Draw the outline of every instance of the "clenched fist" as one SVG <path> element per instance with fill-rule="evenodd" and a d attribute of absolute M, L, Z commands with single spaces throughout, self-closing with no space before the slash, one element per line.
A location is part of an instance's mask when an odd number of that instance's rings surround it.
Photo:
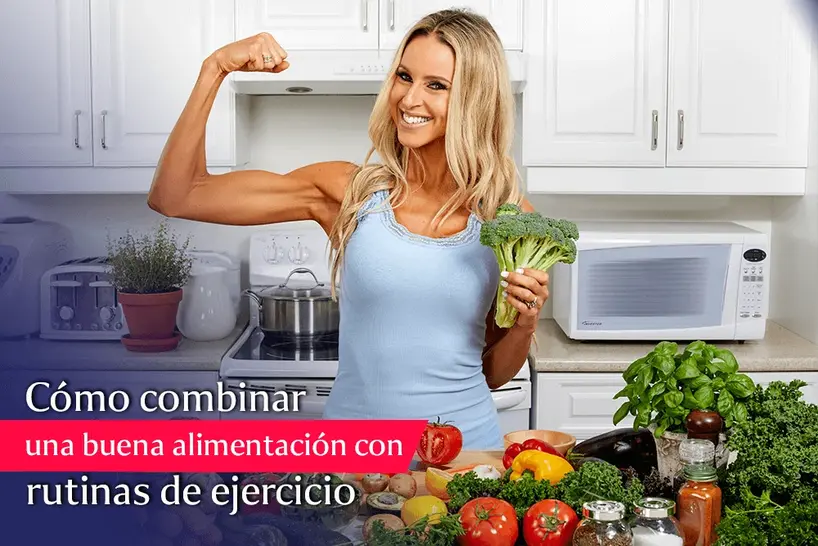
<path fill-rule="evenodd" d="M 264 32 L 226 45 L 217 50 L 211 55 L 211 59 L 222 73 L 229 73 L 238 71 L 249 72 L 267 72 L 278 73 L 289 67 L 289 63 L 285 60 L 287 56 L 286 52 L 269 33 Z"/>

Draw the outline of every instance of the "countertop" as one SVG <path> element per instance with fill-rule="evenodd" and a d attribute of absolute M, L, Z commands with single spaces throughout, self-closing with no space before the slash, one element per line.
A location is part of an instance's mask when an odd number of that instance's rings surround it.
<path fill-rule="evenodd" d="M 532 345 L 531 355 L 533 371 L 544 373 L 553 372 L 623 372 L 631 362 L 651 351 L 659 343 L 629 342 L 601 342 L 575 341 L 568 338 L 553 319 L 540 320 L 536 335 L 537 346 Z M 748 341 L 742 344 L 735 342 L 718 342 L 713 344 L 733 352 L 742 371 L 749 372 L 772 371 L 818 371 L 818 345 L 814 344 L 776 323 L 769 320 L 764 340 L 758 341 Z"/>
<path fill-rule="evenodd" d="M 228 336 L 220 340 L 208 342 L 199 342 L 183 338 L 174 350 L 154 353 L 142 353 L 129 351 L 120 341 L 69 341 L 34 338 L 0 341 L 0 370 L 30 370 L 137 371 L 201 371 L 218 372 L 221 359 L 242 332 L 242 327 L 236 327 Z"/>

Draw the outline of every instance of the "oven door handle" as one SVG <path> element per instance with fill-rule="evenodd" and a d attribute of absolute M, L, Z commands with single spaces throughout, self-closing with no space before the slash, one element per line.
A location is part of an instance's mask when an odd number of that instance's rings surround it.
<path fill-rule="evenodd" d="M 522 388 L 518 387 L 513 389 L 505 389 L 502 391 L 493 391 L 492 396 L 496 409 L 499 411 L 507 410 L 523 402 L 527 396 L 525 392 Z"/>

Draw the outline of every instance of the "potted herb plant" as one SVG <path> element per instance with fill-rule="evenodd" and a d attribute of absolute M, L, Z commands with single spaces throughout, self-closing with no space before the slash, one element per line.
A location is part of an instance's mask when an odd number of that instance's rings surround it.
<path fill-rule="evenodd" d="M 129 231 L 122 237 L 108 244 L 108 264 L 112 283 L 116 289 L 129 331 L 121 340 L 129 350 L 147 352 L 171 350 L 177 346 L 181 336 L 175 331 L 177 311 L 182 297 L 182 288 L 188 281 L 193 260 L 186 254 L 190 238 L 179 244 L 176 235 L 170 233 L 167 223 L 163 220 L 154 231 L 137 237 Z"/>
<path fill-rule="evenodd" d="M 689 436 L 712 439 L 717 447 L 717 464 L 721 466 L 727 463 L 726 434 L 735 424 L 746 421 L 748 412 L 744 401 L 753 393 L 755 386 L 750 377 L 739 372 L 738 362 L 731 351 L 700 341 L 693 341 L 680 352 L 677 343 L 662 341 L 648 354 L 632 362 L 622 375 L 626 385 L 613 399 L 628 398 L 614 414 L 613 421 L 616 426 L 629 415 L 634 415 L 633 429 L 647 428 L 652 430 L 657 442 L 659 473 L 667 479 L 675 477 L 682 468 L 677 452 L 680 442 Z"/>

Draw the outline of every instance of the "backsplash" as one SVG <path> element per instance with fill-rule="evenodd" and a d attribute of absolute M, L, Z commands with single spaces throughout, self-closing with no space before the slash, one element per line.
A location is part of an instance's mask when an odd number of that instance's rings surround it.
<path fill-rule="evenodd" d="M 366 123 L 375 98 L 370 96 L 351 96 L 279 97 L 269 96 L 252 98 L 251 163 L 247 167 L 285 172 L 311 162 L 330 160 L 362 161 L 369 148 Z M 734 221 L 770 234 L 773 215 L 773 199 L 764 197 L 574 196 L 533 195 L 528 198 L 541 213 L 573 219 L 665 219 Z M 18 196 L 0 195 L 0 216 L 25 214 L 66 224 L 75 235 L 77 256 L 103 254 L 106 249 L 107 236 L 116 237 L 129 228 L 143 229 L 151 226 L 162 217 L 148 208 L 145 195 L 58 195 Z M 231 252 L 243 259 L 247 255 L 249 235 L 261 227 L 233 227 L 175 220 L 171 224 L 179 233 L 192 235 L 191 244 L 194 248 Z M 311 221 L 306 227 L 318 229 Z M 243 275 L 246 280 L 246 263 Z"/>

